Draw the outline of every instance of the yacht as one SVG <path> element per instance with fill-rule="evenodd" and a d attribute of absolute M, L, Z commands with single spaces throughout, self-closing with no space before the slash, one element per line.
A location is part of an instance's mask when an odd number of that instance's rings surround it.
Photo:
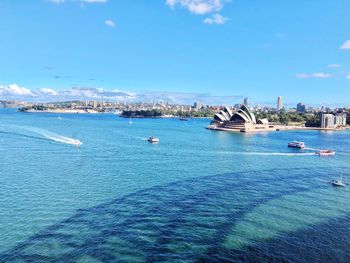
<path fill-rule="evenodd" d="M 343 180 L 343 177 L 341 172 L 341 177 L 340 179 L 336 179 L 332 180 L 332 185 L 334 186 L 345 187 L 346 185 Z"/>
<path fill-rule="evenodd" d="M 152 143 L 158 143 L 159 142 L 159 138 L 152 136 L 147 139 L 147 140 Z"/>
<path fill-rule="evenodd" d="M 293 142 L 289 142 L 288 145 L 288 147 L 299 148 L 303 149 L 304 147 L 305 149 L 305 144 L 304 142 L 294 141 Z"/>

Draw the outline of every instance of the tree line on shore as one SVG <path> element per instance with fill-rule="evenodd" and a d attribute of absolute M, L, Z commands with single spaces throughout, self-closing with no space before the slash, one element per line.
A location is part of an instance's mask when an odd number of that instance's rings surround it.
<path fill-rule="evenodd" d="M 286 125 L 292 123 L 296 123 L 304 125 L 308 127 L 320 127 L 320 118 L 319 114 L 315 113 L 308 113 L 286 112 L 276 112 L 272 111 L 266 112 L 259 112 L 254 113 L 258 119 L 262 119 L 266 118 L 269 122 L 274 123 L 282 124 Z M 163 110 L 157 109 L 153 109 L 151 110 L 124 110 L 121 115 L 122 117 L 133 118 L 131 117 L 148 118 L 155 118 L 164 116 L 185 117 L 206 117 L 210 118 L 214 116 L 215 112 L 209 109 L 205 109 L 186 111 Z"/>

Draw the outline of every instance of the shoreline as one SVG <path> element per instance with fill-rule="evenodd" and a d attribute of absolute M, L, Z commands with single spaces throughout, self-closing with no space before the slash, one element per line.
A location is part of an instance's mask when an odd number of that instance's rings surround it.
<path fill-rule="evenodd" d="M 18 109 L 18 112 L 29 113 L 49 113 L 66 114 L 98 114 L 113 113 L 111 112 L 100 112 L 93 110 L 87 110 L 89 111 L 83 110 L 64 110 L 59 109 L 55 110 L 43 110 L 45 111 L 37 110 L 33 110 L 19 111 Z"/>
<path fill-rule="evenodd" d="M 248 130 L 242 130 L 225 128 L 221 127 L 217 127 L 212 125 L 205 127 L 210 130 L 222 131 L 226 131 L 236 133 L 251 133 L 268 132 L 289 131 L 297 131 L 297 130 L 301 131 L 305 130 L 306 131 L 340 131 L 349 130 L 350 126 L 338 128 L 328 128 L 310 127 L 290 126 L 277 125 L 273 127 L 269 128 L 260 129 Z"/>
<path fill-rule="evenodd" d="M 106 112 L 101 112 L 94 110 L 87 110 L 89 111 L 83 110 L 79 110 L 77 109 L 75 110 L 61 109 L 58 109 L 54 110 L 43 110 L 45 111 L 39 110 L 33 110 L 19 111 L 18 109 L 18 112 L 29 113 L 47 113 L 66 114 L 114 114 L 116 113 L 108 111 Z M 130 117 L 117 114 L 115 115 L 120 116 L 118 117 L 129 119 L 127 118 L 138 119 L 178 119 L 182 117 L 180 116 L 158 116 L 154 117 L 134 116 L 130 116 Z M 192 117 L 188 119 L 211 119 L 211 117 Z"/>

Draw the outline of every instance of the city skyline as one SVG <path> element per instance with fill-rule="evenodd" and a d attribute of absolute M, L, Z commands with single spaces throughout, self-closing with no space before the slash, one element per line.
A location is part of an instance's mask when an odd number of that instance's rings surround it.
<path fill-rule="evenodd" d="M 326 1 L 311 1 L 298 6 L 294 1 L 286 1 L 282 4 L 271 1 L 249 3 L 242 1 L 156 1 L 152 3 L 141 1 L 135 3 L 107 0 L 51 0 L 18 2 L 8 1 L 0 2 L 1 54 L 3 61 L 0 66 L 0 99 L 44 100 L 49 101 L 77 97 L 116 97 L 126 97 L 137 100 L 147 99 L 168 100 L 180 103 L 186 101 L 216 104 L 235 103 L 248 96 L 250 103 L 275 105 L 276 96 L 282 96 L 284 105 L 294 105 L 302 100 L 306 105 L 350 106 L 350 63 L 350 36 L 346 26 L 350 21 L 346 11 L 350 6 L 349 1 L 341 0 L 330 3 Z"/>

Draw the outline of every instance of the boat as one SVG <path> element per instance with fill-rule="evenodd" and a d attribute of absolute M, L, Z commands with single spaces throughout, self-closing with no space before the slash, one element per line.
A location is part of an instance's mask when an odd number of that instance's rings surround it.
<path fill-rule="evenodd" d="M 133 124 L 132 120 L 131 119 L 130 117 L 129 119 L 129 124 Z"/>
<path fill-rule="evenodd" d="M 72 139 L 68 138 L 67 141 L 67 143 L 74 145 L 78 147 L 79 147 L 83 144 L 82 143 L 80 140 L 76 139 Z"/>
<path fill-rule="evenodd" d="M 340 179 L 336 179 L 332 180 L 332 184 L 333 186 L 344 187 L 347 185 L 344 183 L 342 174 L 341 172 L 341 177 Z"/>
<path fill-rule="evenodd" d="M 179 120 L 182 121 L 188 121 L 190 119 L 186 117 L 180 117 Z"/>
<path fill-rule="evenodd" d="M 321 150 L 315 153 L 318 155 L 321 156 L 332 156 L 336 154 L 336 152 L 331 150 Z"/>
<path fill-rule="evenodd" d="M 159 138 L 152 136 L 150 137 L 146 140 L 152 143 L 158 143 L 159 142 Z"/>
<path fill-rule="evenodd" d="M 293 142 L 289 142 L 288 145 L 288 147 L 299 148 L 305 148 L 305 144 L 304 142 L 294 141 Z"/>

